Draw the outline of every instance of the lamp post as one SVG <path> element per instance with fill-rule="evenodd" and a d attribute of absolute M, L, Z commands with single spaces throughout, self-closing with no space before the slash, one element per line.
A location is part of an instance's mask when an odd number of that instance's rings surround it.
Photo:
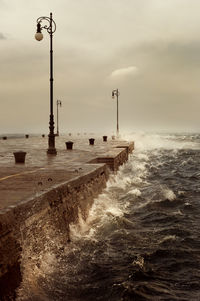
<path fill-rule="evenodd" d="M 118 99 L 120 94 L 118 89 L 116 89 L 112 91 L 112 98 L 114 99 L 116 95 L 117 101 L 117 138 L 119 138 L 119 110 Z"/>
<path fill-rule="evenodd" d="M 35 39 L 40 42 L 43 38 L 42 29 L 46 29 L 50 36 L 50 119 L 49 124 L 48 147 L 47 154 L 52 154 L 56 155 L 57 153 L 55 146 L 54 122 L 53 107 L 53 34 L 56 30 L 56 24 L 52 18 L 52 13 L 50 13 L 50 18 L 48 17 L 39 17 L 37 20 L 37 31 L 35 35 Z M 42 27 L 42 21 L 43 21 L 48 24 L 43 25 Z"/>
<path fill-rule="evenodd" d="M 55 135 L 59 136 L 59 124 L 58 111 L 58 106 L 60 106 L 61 108 L 62 104 L 61 100 L 57 100 L 56 105 L 57 103 L 57 134 Z"/>

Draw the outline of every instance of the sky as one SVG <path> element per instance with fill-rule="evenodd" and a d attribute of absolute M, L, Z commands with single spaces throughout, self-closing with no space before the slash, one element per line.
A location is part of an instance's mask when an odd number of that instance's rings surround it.
<path fill-rule="evenodd" d="M 111 94 L 113 89 L 119 89 L 119 127 L 121 132 L 145 131 L 192 132 L 199 132 L 200 126 L 200 0 L 194 0 L 48 0 L 0 0 L 0 133 L 48 133 L 49 113 L 50 104 L 49 95 L 49 35 L 44 28 L 43 32 L 44 38 L 39 42 L 34 39 L 37 17 L 48 16 L 52 11 L 57 27 L 53 39 L 54 61 L 54 114 L 56 123 L 56 99 L 62 100 L 62 106 L 59 110 L 59 127 L 61 133 L 76 132 L 91 132 L 116 133 L 116 99 L 112 99 Z"/>

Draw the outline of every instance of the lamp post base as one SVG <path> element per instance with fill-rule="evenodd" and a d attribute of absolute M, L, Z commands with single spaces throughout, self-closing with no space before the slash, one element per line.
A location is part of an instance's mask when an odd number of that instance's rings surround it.
<path fill-rule="evenodd" d="M 57 155 L 57 150 L 54 148 L 50 149 L 48 149 L 47 152 L 48 153 L 46 154 Z"/>
<path fill-rule="evenodd" d="M 49 143 L 48 147 L 49 145 L 47 152 L 47 154 L 54 155 L 58 154 L 57 153 L 55 146 L 55 135 L 53 134 L 49 134 Z"/>
<path fill-rule="evenodd" d="M 49 129 L 50 131 L 48 137 L 48 147 L 47 154 L 54 155 L 58 154 L 57 153 L 55 146 L 55 141 L 54 126 L 54 118 L 53 114 L 50 114 Z"/>

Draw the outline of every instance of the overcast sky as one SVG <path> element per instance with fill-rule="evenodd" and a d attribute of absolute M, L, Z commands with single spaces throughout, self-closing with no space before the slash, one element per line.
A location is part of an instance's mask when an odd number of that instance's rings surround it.
<path fill-rule="evenodd" d="M 36 28 L 36 19 L 41 16 L 49 16 L 51 10 L 57 26 L 54 36 L 54 113 L 56 113 L 56 99 L 62 100 L 63 105 L 60 109 L 60 131 L 67 133 L 71 131 L 93 131 L 114 132 L 116 128 L 116 101 L 111 98 L 112 89 L 118 88 L 120 92 L 119 102 L 120 124 L 120 130 L 129 132 L 141 130 L 170 131 L 200 131 L 200 0 L 194 0 L 48 0 L 0 0 L 0 133 L 16 132 L 27 133 L 31 132 L 48 133 L 49 111 L 49 34 L 43 29 L 44 39 L 39 42 L 34 39 Z"/>

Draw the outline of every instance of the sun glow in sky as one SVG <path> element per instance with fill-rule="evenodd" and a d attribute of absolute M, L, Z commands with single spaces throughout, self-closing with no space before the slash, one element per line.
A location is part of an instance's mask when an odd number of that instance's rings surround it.
<path fill-rule="evenodd" d="M 1 133 L 32 132 L 48 132 L 49 112 L 49 34 L 43 29 L 44 40 L 37 42 L 34 38 L 36 27 L 36 19 L 41 16 L 49 16 L 51 10 L 57 26 L 54 38 L 54 112 L 57 98 L 62 100 L 63 105 L 60 109 L 60 131 L 68 133 L 70 131 L 114 131 L 116 126 L 116 103 L 111 97 L 112 90 L 118 88 L 120 92 L 119 104 L 120 108 L 120 129 L 126 131 L 142 130 L 171 131 L 200 131 L 200 108 L 200 20 L 199 16 L 200 8 L 200 0 L 65 0 L 37 0 L 33 1 L 21 0 L 0 0 L 0 125 Z"/>

